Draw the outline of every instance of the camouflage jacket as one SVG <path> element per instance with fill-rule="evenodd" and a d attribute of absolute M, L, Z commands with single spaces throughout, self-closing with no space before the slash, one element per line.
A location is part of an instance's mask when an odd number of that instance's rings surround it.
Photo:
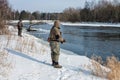
<path fill-rule="evenodd" d="M 60 28 L 58 27 L 54 27 L 54 25 L 51 29 L 50 34 L 48 39 L 50 40 L 48 41 L 54 41 L 63 42 L 64 39 L 62 37 L 62 33 L 61 35 Z"/>

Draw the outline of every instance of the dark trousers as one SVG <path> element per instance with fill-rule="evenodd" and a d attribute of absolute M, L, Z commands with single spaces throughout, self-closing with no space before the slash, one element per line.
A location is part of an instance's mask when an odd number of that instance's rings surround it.
<path fill-rule="evenodd" d="M 18 36 L 23 36 L 21 35 L 22 33 L 22 29 L 18 29 Z"/>

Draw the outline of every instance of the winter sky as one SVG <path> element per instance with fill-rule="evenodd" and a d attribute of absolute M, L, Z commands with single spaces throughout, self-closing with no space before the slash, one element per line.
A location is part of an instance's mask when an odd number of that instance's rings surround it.
<path fill-rule="evenodd" d="M 84 5 L 85 1 L 90 1 L 88 2 L 94 1 L 94 2 L 99 0 L 9 0 L 8 0 L 10 4 L 10 5 L 13 9 L 21 11 L 22 10 L 26 10 L 31 12 L 35 11 L 46 12 L 61 12 L 66 8 L 72 7 L 77 8 L 84 7 Z"/>

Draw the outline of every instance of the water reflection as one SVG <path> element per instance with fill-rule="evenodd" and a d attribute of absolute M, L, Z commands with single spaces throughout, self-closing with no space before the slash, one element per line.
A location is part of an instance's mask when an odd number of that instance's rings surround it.
<path fill-rule="evenodd" d="M 63 26 L 63 29 L 62 29 L 65 35 L 64 36 L 66 39 L 67 37 L 68 44 L 67 44 L 63 46 L 62 47 L 69 50 L 73 49 L 72 50 L 72 51 L 81 55 L 85 55 L 89 57 L 90 57 L 94 54 L 98 56 L 102 56 L 103 59 L 104 57 L 104 59 L 108 56 L 114 55 L 118 57 L 120 57 L 119 52 L 120 54 L 119 46 L 120 48 L 120 28 L 113 28 L 109 27 L 111 28 L 101 27 L 89 27 L 85 26 L 83 27 L 67 26 Z M 73 46 L 72 48 L 68 46 Z"/>

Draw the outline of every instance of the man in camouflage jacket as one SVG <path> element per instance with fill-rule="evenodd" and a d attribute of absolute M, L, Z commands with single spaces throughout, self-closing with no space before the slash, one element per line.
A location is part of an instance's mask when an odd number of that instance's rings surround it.
<path fill-rule="evenodd" d="M 57 19 L 54 23 L 53 27 L 51 29 L 48 40 L 50 42 L 51 52 L 52 66 L 54 66 L 54 68 L 63 68 L 61 67 L 63 66 L 59 65 L 58 60 L 59 62 L 60 48 L 60 43 L 64 43 L 65 41 L 65 39 L 63 39 L 60 31 L 60 26 L 58 25 L 60 25 L 58 20 Z"/>

